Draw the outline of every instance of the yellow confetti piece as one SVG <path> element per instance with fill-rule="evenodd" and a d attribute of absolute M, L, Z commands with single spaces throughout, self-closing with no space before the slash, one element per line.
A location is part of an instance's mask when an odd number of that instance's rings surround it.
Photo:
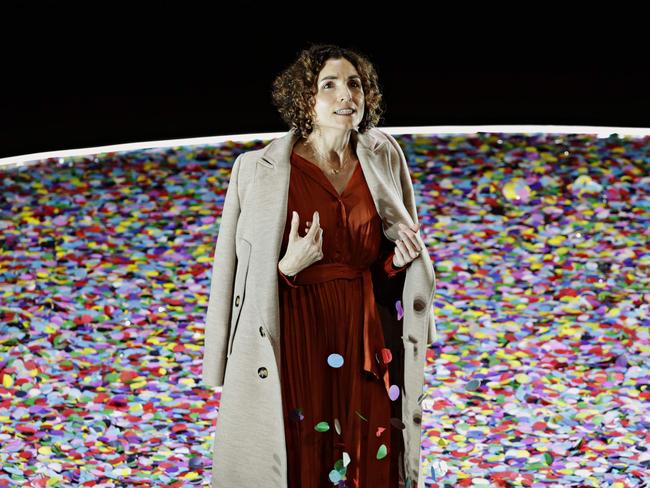
<path fill-rule="evenodd" d="M 590 448 L 594 450 L 595 451 L 609 451 L 611 448 L 612 447 L 606 444 L 596 444 L 590 443 Z"/>
<path fill-rule="evenodd" d="M 531 382 L 532 381 L 530 377 L 526 374 L 522 373 L 515 375 L 515 380 L 520 384 L 526 384 Z"/>
<path fill-rule="evenodd" d="M 472 253 L 473 254 L 469 254 L 468 258 L 470 262 L 474 263 L 479 263 L 483 262 L 486 258 L 486 256 L 480 254 Z"/>
<path fill-rule="evenodd" d="M 199 474 L 196 472 L 188 472 L 182 477 L 189 480 L 194 480 L 199 478 Z"/>
<path fill-rule="evenodd" d="M 38 453 L 44 455 L 48 455 L 52 453 L 52 449 L 48 446 L 43 446 L 38 449 Z"/>
<path fill-rule="evenodd" d="M 137 404 L 132 404 L 129 409 L 130 412 L 137 413 L 141 413 L 143 412 L 143 408 L 141 404 L 139 404 L 135 403 Z"/>
<path fill-rule="evenodd" d="M 520 449 L 509 449 L 506 453 L 506 457 L 527 458 L 529 458 L 531 455 L 528 451 Z"/>
<path fill-rule="evenodd" d="M 178 382 L 185 385 L 191 386 L 195 386 L 196 384 L 193 378 L 181 378 Z"/>
<path fill-rule="evenodd" d="M 122 476 L 130 476 L 132 471 L 131 468 L 127 467 L 123 467 L 125 468 L 118 468 L 113 471 L 113 473 Z"/>
<path fill-rule="evenodd" d="M 13 386 L 14 383 L 13 378 L 11 375 L 7 374 L 3 374 L 3 385 L 5 388 L 9 388 Z"/>
<path fill-rule="evenodd" d="M 449 354 L 443 353 L 439 355 L 439 357 L 444 360 L 454 363 L 456 363 L 460 361 L 460 358 L 457 356 Z"/>

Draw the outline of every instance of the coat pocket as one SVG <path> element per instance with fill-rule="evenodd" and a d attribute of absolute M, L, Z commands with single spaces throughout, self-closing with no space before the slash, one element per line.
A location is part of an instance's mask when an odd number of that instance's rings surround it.
<path fill-rule="evenodd" d="M 244 303 L 248 270 L 252 244 L 246 240 L 242 238 L 240 246 L 237 253 L 237 266 L 234 284 L 233 297 L 233 301 L 231 309 L 230 332 L 228 351 L 228 357 L 232 352 L 234 340 L 236 334 L 240 315 Z"/>

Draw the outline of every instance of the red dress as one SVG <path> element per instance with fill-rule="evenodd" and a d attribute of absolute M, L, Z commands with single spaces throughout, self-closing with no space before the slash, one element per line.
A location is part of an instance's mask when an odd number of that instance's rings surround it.
<path fill-rule="evenodd" d="M 313 212 L 318 210 L 323 231 L 322 244 L 323 258 L 290 278 L 278 270 L 281 331 L 281 379 L 287 455 L 289 488 L 317 488 L 339 486 L 353 488 L 393 488 L 398 486 L 398 451 L 403 452 L 402 432 L 391 424 L 391 400 L 388 393 L 391 384 L 382 353 L 384 340 L 380 318 L 374 301 L 371 269 L 389 279 L 408 267 L 393 268 L 394 244 L 383 236 L 381 219 L 377 213 L 359 162 L 341 196 L 318 166 L 293 152 L 286 222 L 280 256 L 286 253 L 293 210 L 300 216 L 299 235 L 304 238 L 307 220 L 313 221 Z M 335 471 L 344 469 L 344 451 L 350 456 L 344 480 L 338 483 Z M 343 365 L 335 368 L 328 360 L 333 353 L 343 357 Z M 314 428 L 321 422 L 327 423 L 328 430 Z M 387 452 L 377 460 L 378 450 Z"/>

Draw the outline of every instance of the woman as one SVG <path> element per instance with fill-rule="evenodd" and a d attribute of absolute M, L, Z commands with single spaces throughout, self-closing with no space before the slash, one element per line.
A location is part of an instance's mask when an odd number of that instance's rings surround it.
<path fill-rule="evenodd" d="M 272 177 L 281 180 L 281 173 L 267 169 L 276 159 L 270 149 L 256 158 L 258 165 L 236 161 L 228 190 L 217 246 L 206 330 L 204 380 L 211 385 L 224 384 L 215 440 L 213 486 L 227 486 L 242 459 L 234 454 L 242 426 L 230 418 L 249 408 L 246 419 L 258 418 L 251 410 L 260 406 L 243 400 L 249 389 L 237 381 L 247 381 L 244 373 L 235 380 L 236 371 L 248 368 L 256 345 L 250 332 L 258 326 L 261 337 L 279 338 L 279 368 L 285 453 L 277 453 L 272 470 L 278 474 L 278 486 L 317 488 L 323 486 L 372 487 L 417 487 L 418 469 L 419 438 L 413 438 L 404 456 L 402 411 L 417 412 L 397 377 L 401 360 L 409 355 L 385 342 L 382 321 L 386 313 L 377 310 L 383 291 L 404 282 L 407 269 L 425 248 L 419 235 L 411 182 L 403 158 L 393 158 L 405 204 L 383 188 L 387 181 L 376 181 L 373 167 L 380 168 L 380 160 L 369 163 L 366 157 L 381 158 L 381 152 L 368 152 L 365 133 L 379 120 L 381 99 L 375 71 L 369 61 L 353 51 L 327 45 L 316 45 L 306 50 L 273 83 L 273 100 L 285 122 L 293 127 L 289 140 L 290 166 L 284 216 L 279 220 L 268 210 L 274 195 Z M 254 214 L 258 221 L 284 222 L 276 268 L 279 333 L 272 332 L 261 296 L 268 288 L 254 268 L 261 270 L 272 257 L 268 249 L 264 258 L 253 241 Z M 233 262 L 218 245 L 225 233 L 239 235 L 243 247 L 237 247 L 237 268 L 227 346 L 224 333 L 217 331 L 217 293 L 224 293 L 216 269 L 233 269 Z M 427 321 L 424 294 L 416 290 L 412 316 L 405 303 L 404 317 L 414 323 L 421 324 Z M 251 441 L 250 454 L 274 432 L 270 427 L 259 425 L 253 431 L 268 430 Z M 423 351 L 417 347 L 418 333 L 407 334 L 413 345 L 407 348 L 422 368 Z M 383 222 L 400 213 L 405 216 L 384 237 Z M 412 269 L 415 283 L 429 284 L 428 275 Z M 228 349 L 228 369 L 215 359 L 221 349 Z M 237 474 L 251 482 L 260 478 L 242 469 Z M 378 146 L 401 155 L 393 138 L 390 144 Z M 267 234 L 265 239 L 272 251 L 276 241 Z M 261 367 L 263 379 L 275 373 Z M 394 301 L 385 307 L 395 316 Z M 252 294 L 259 307 L 248 306 Z M 304 218 L 304 237 L 298 233 Z M 400 394 L 405 396 L 406 405 L 402 409 Z M 259 395 L 265 402 L 271 393 Z M 237 213 L 231 209 L 237 198 Z"/>

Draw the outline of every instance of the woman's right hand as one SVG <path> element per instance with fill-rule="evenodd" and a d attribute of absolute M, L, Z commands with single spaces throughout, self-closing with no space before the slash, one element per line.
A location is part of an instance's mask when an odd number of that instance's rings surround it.
<path fill-rule="evenodd" d="M 301 238 L 298 232 L 300 221 L 298 213 L 293 211 L 287 249 L 285 255 L 281 261 L 282 265 L 280 270 L 285 274 L 291 276 L 296 274 L 307 267 L 323 258 L 322 245 L 322 238 L 323 230 L 319 224 L 319 215 L 316 210 L 313 215 L 313 225 L 307 221 L 308 230 L 306 236 Z M 287 272 L 282 271 L 284 268 Z"/>

